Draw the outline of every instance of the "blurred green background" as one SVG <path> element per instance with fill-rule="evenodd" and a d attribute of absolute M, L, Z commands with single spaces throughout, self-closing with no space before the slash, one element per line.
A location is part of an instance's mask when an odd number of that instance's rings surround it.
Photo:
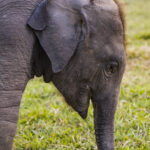
<path fill-rule="evenodd" d="M 120 0 L 124 6 L 126 16 L 127 40 L 127 65 L 125 74 L 122 82 L 121 91 L 116 117 L 115 126 L 116 124 L 115 133 L 115 144 L 117 150 L 150 150 L 150 0 Z M 22 99 L 19 122 L 16 136 L 14 142 L 14 150 L 79 150 L 96 150 L 95 138 L 93 124 L 93 109 L 90 105 L 88 117 L 86 120 L 82 120 L 79 115 L 66 105 L 62 97 L 52 84 L 46 84 L 40 79 L 36 78 L 29 82 Z"/>

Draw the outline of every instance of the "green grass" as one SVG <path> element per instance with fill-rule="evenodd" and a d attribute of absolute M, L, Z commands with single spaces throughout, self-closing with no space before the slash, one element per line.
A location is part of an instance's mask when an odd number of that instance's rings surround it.
<path fill-rule="evenodd" d="M 150 68 L 150 0 L 119 0 L 125 4 L 124 5 L 126 14 L 127 26 L 127 57 L 128 55 L 127 65 L 121 88 L 121 92 L 116 116 L 115 143 L 117 150 L 150 150 Z M 47 84 L 43 83 L 42 79 L 35 79 L 30 81 L 24 93 L 22 100 L 20 111 L 20 116 L 17 133 L 14 142 L 14 149 L 17 150 L 72 150 L 96 150 L 94 131 L 93 126 L 93 109 L 90 105 L 88 118 L 86 120 L 82 120 L 79 115 L 66 105 L 62 97 L 52 84 Z"/>

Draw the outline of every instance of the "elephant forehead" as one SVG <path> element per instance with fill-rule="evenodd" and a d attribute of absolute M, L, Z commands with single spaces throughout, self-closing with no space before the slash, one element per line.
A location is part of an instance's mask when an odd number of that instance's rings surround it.
<path fill-rule="evenodd" d="M 95 2 L 94 5 L 84 7 L 85 12 L 86 10 L 87 15 L 87 19 L 93 26 L 94 28 L 94 24 L 98 24 L 101 25 L 102 23 L 106 23 L 108 26 L 110 23 L 114 23 L 119 22 L 118 24 L 123 25 L 123 22 L 120 22 L 124 19 L 120 18 L 124 15 L 122 15 L 122 11 L 119 10 L 121 10 L 118 4 L 113 0 L 105 0 L 107 1 L 101 0 L 96 0 L 96 4 Z M 109 24 L 108 22 L 109 20 Z"/>
<path fill-rule="evenodd" d="M 110 12 L 103 10 L 99 10 L 98 12 L 96 11 L 92 14 L 88 14 L 90 15 L 89 20 L 89 26 L 90 32 L 97 40 L 97 38 L 103 40 L 101 39 L 108 38 L 106 39 L 110 38 L 109 39 L 113 37 L 120 37 L 122 38 L 124 34 L 124 30 L 123 23 L 118 15 L 117 16 L 110 13 Z"/>
<path fill-rule="evenodd" d="M 95 14 L 97 18 L 97 20 L 101 22 L 102 23 L 107 22 L 108 26 L 110 22 L 112 25 L 113 26 L 118 30 L 120 26 L 125 32 L 124 26 L 125 26 L 124 18 L 124 14 L 122 9 L 118 1 L 116 0 L 94 0 L 96 1 L 95 6 Z M 109 23 L 108 22 L 109 20 Z"/>
<path fill-rule="evenodd" d="M 113 0 L 94 0 L 95 4 L 100 7 L 106 10 L 111 10 L 109 11 L 117 12 L 118 11 L 118 7 L 115 1 Z"/>
<path fill-rule="evenodd" d="M 90 4 L 90 0 L 50 0 L 51 4 L 55 4 L 60 7 L 63 8 L 68 9 L 66 10 L 74 11 L 75 8 L 77 10 L 82 8 L 82 7 Z"/>

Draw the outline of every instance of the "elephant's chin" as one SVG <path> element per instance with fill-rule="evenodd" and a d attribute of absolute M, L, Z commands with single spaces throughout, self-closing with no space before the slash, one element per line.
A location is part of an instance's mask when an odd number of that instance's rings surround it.
<path fill-rule="evenodd" d="M 64 98 L 64 99 L 68 105 L 72 107 L 83 119 L 86 119 L 87 117 L 89 104 L 90 98 L 88 94 L 82 95 L 82 97 L 75 96 L 71 95 L 73 96 L 69 96 L 64 94 L 64 96 L 62 91 L 62 94 Z"/>
<path fill-rule="evenodd" d="M 77 103 L 76 104 L 76 108 L 75 109 L 82 118 L 85 119 L 87 118 L 88 111 L 89 105 L 89 101 L 90 101 L 89 97 L 82 97 L 83 99 L 78 100 L 80 101 L 76 101 Z"/>
<path fill-rule="evenodd" d="M 87 110 L 80 112 L 78 112 L 80 116 L 84 119 L 88 118 L 87 117 L 88 109 Z"/>
<path fill-rule="evenodd" d="M 85 107 L 81 107 L 80 105 L 80 107 L 76 104 L 73 105 L 68 103 L 77 113 L 78 111 L 78 114 L 82 117 L 80 118 L 86 119 L 87 118 L 88 110 L 88 106 L 86 109 L 82 109 Z"/>
<path fill-rule="evenodd" d="M 88 112 L 88 108 L 89 104 L 87 105 L 82 105 L 82 106 L 76 103 L 70 103 L 67 101 L 68 104 L 77 112 L 78 112 L 79 115 L 84 119 L 88 118 L 87 117 Z"/>
<path fill-rule="evenodd" d="M 79 106 L 78 104 L 77 107 L 76 106 L 75 111 L 77 111 L 80 116 L 84 119 L 88 118 L 87 117 L 89 104 L 88 103 L 81 106 L 82 105 Z"/>

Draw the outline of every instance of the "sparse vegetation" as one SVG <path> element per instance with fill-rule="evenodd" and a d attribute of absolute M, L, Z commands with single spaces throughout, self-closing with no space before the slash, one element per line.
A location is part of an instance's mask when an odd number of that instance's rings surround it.
<path fill-rule="evenodd" d="M 120 98 L 116 115 L 115 143 L 117 150 L 150 150 L 150 0 L 119 0 L 124 3 L 126 15 L 127 25 L 127 65 L 121 88 Z M 93 124 L 93 109 L 90 105 L 88 118 L 86 120 L 82 120 L 79 115 L 75 112 L 64 102 L 62 97 L 52 84 L 45 84 L 40 77 L 40 79 L 35 78 L 35 79 L 29 82 L 23 96 L 20 111 L 20 116 L 17 133 L 14 142 L 14 150 L 78 150 L 96 150 L 95 138 Z"/>

